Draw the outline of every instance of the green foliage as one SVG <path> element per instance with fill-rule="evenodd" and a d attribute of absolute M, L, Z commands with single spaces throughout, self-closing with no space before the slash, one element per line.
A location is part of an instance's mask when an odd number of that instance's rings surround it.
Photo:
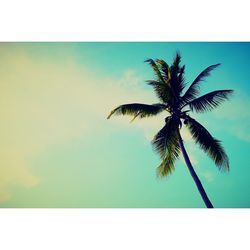
<path fill-rule="evenodd" d="M 171 81 L 170 82 L 173 90 L 175 94 L 176 95 L 174 96 L 179 98 L 180 95 L 185 86 L 184 80 L 183 77 L 184 71 L 186 66 L 180 67 L 181 57 L 179 53 L 176 53 L 176 55 L 173 62 L 172 66 L 170 68 Z"/>
<path fill-rule="evenodd" d="M 135 103 L 122 105 L 113 110 L 108 117 L 109 118 L 113 115 L 129 115 L 133 116 L 133 120 L 136 118 L 142 118 L 156 115 L 163 111 L 168 111 L 169 115 L 165 120 L 165 126 L 157 133 L 152 141 L 152 144 L 155 150 L 160 156 L 162 162 L 157 169 L 157 175 L 161 177 L 167 176 L 174 171 L 174 165 L 176 160 L 179 156 L 180 150 L 179 141 L 180 137 L 179 132 L 183 121 L 187 126 L 195 142 L 200 145 L 201 149 L 206 152 L 220 169 L 229 170 L 229 160 L 220 142 L 213 137 L 200 123 L 190 117 L 189 112 L 191 111 L 202 112 L 209 111 L 217 107 L 223 101 L 229 98 L 233 91 L 231 90 L 217 90 L 199 97 L 198 96 L 200 89 L 200 83 L 206 79 L 214 69 L 221 64 L 215 64 L 208 67 L 199 74 L 184 94 L 182 92 L 186 85 L 184 74 L 185 74 L 185 65 L 181 66 L 181 58 L 180 53 L 176 53 L 171 65 L 167 64 L 163 59 L 147 59 L 146 61 L 154 71 L 156 79 L 147 81 L 148 85 L 152 86 L 161 103 L 151 105 Z M 183 109 L 187 107 L 191 110 Z"/>
<path fill-rule="evenodd" d="M 159 99 L 164 103 L 170 106 L 173 99 L 173 94 L 171 88 L 168 84 L 153 80 L 146 80 L 147 84 L 153 87 L 156 94 Z"/>
<path fill-rule="evenodd" d="M 187 126 L 191 134 L 194 139 L 200 146 L 203 151 L 207 153 L 219 168 L 225 170 L 229 170 L 229 160 L 219 140 L 216 139 L 199 123 L 196 120 L 189 117 L 187 122 Z"/>
<path fill-rule="evenodd" d="M 160 70 L 158 66 L 153 59 L 148 59 L 144 61 L 148 63 L 149 63 L 149 64 L 153 70 L 157 78 L 157 80 L 163 83 L 165 82 Z"/>
<path fill-rule="evenodd" d="M 150 105 L 146 104 L 132 103 L 134 104 L 126 104 L 118 106 L 118 107 L 111 111 L 111 112 L 107 118 L 108 119 L 113 115 L 130 115 L 135 117 L 133 119 L 137 117 L 140 118 L 142 118 L 156 115 L 165 110 L 166 109 L 166 105 L 162 104 L 154 104 Z"/>
<path fill-rule="evenodd" d="M 173 173 L 175 160 L 179 157 L 180 149 L 178 142 L 178 124 L 175 118 L 171 116 L 170 116 L 166 118 L 166 123 L 164 127 L 157 133 L 152 141 L 152 144 L 157 153 L 161 156 L 162 162 L 158 168 L 157 169 L 157 175 L 161 177 L 166 176 L 171 173 Z"/>
<path fill-rule="evenodd" d="M 160 155 L 162 159 L 165 157 L 166 153 L 171 153 L 171 145 L 175 143 L 176 143 L 177 135 L 178 125 L 171 116 L 170 116 L 166 118 L 166 122 L 164 127 L 157 133 L 152 141 L 152 143 L 155 149 Z"/>
<path fill-rule="evenodd" d="M 167 82 L 168 78 L 169 80 L 169 75 L 170 71 L 169 70 L 169 66 L 164 60 L 160 59 L 156 59 L 156 63 L 160 66 L 157 67 L 160 69 L 161 74 L 163 77 L 165 82 Z"/>
<path fill-rule="evenodd" d="M 218 90 L 209 93 L 197 98 L 192 101 L 187 103 L 192 111 L 194 110 L 197 112 L 203 112 L 212 110 L 212 109 L 217 107 L 222 101 L 227 100 L 232 93 L 234 91 L 230 90 Z"/>
<path fill-rule="evenodd" d="M 219 66 L 220 66 L 220 64 L 216 64 L 208 67 L 200 73 L 192 83 L 186 92 L 182 97 L 182 103 L 186 103 L 189 102 L 195 98 L 196 98 L 199 93 L 200 83 L 205 80 L 205 78 L 209 76 L 212 70 L 213 70 Z"/>

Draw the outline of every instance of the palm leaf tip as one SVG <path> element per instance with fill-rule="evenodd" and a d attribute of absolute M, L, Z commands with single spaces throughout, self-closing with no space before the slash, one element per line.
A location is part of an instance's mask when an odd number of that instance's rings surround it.
<path fill-rule="evenodd" d="M 110 119 L 112 115 L 117 115 L 122 113 L 122 109 L 121 111 L 123 105 L 119 106 L 111 111 L 107 118 L 108 119 Z"/>
<path fill-rule="evenodd" d="M 161 178 L 166 177 L 173 173 L 175 169 L 174 164 L 173 162 L 168 162 L 166 157 L 165 159 L 163 159 L 162 163 L 157 167 L 156 172 L 157 177 Z"/>
<path fill-rule="evenodd" d="M 217 63 L 217 64 L 212 65 L 208 67 L 200 73 L 196 79 L 193 81 L 196 83 L 200 81 L 202 81 L 206 79 L 204 78 L 210 76 L 210 74 L 213 70 L 221 65 L 221 63 Z"/>
<path fill-rule="evenodd" d="M 177 51 L 175 55 L 173 64 L 174 66 L 178 66 L 180 64 L 181 60 L 181 56 L 179 51 Z"/>
<path fill-rule="evenodd" d="M 145 60 L 144 61 L 144 62 L 152 64 L 153 62 L 154 64 L 154 60 L 150 58 L 149 58 Z"/>
<path fill-rule="evenodd" d="M 111 111 L 109 115 L 108 114 L 107 119 L 110 119 L 113 114 L 114 114 L 114 110 L 112 111 Z"/>

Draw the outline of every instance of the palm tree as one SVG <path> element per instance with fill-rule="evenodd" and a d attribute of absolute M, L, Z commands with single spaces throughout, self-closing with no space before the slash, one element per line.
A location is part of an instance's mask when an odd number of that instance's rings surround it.
<path fill-rule="evenodd" d="M 181 57 L 178 51 L 174 58 L 172 65 L 168 65 L 164 60 L 158 59 L 147 59 L 145 62 L 149 63 L 155 74 L 156 79 L 146 81 L 154 90 L 161 103 L 152 104 L 152 105 L 136 103 L 121 105 L 114 109 L 107 118 L 109 119 L 112 115 L 129 115 L 133 116 L 132 122 L 136 118 L 142 118 L 154 116 L 164 111 L 168 111 L 168 115 L 165 119 L 165 125 L 155 136 L 152 141 L 153 147 L 159 154 L 161 159 L 161 163 L 157 169 L 157 175 L 161 177 L 167 176 L 173 172 L 175 168 L 175 161 L 182 151 L 185 162 L 194 181 L 207 208 L 214 208 L 206 193 L 191 163 L 185 148 L 183 142 L 180 132 L 183 123 L 188 128 L 194 140 L 207 155 L 212 158 L 216 165 L 219 169 L 229 171 L 229 160 L 219 140 L 215 139 L 201 124 L 188 114 L 192 111 L 202 113 L 217 107 L 221 102 L 227 99 L 232 94 L 233 90 L 217 90 L 198 97 L 201 82 L 209 75 L 211 71 L 218 67 L 220 64 L 211 65 L 201 72 L 183 94 L 182 93 L 186 85 L 184 77 L 185 65 L 180 67 Z"/>

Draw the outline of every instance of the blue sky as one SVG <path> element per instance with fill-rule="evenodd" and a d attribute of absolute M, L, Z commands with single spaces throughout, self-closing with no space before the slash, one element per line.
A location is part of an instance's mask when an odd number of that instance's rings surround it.
<path fill-rule="evenodd" d="M 215 137 L 221 140 L 230 159 L 230 173 L 221 173 L 207 156 L 192 141 L 186 130 L 183 134 L 186 147 L 195 168 L 207 192 L 215 207 L 250 207 L 249 181 L 250 175 L 248 154 L 250 147 L 249 122 L 250 124 L 248 75 L 250 58 L 250 43 L 143 43 L 0 43 L 1 60 L 0 64 L 1 99 L 2 105 L 0 134 L 2 151 L 0 155 L 0 207 L 205 207 L 182 159 L 177 162 L 175 172 L 166 179 L 156 179 L 155 169 L 161 163 L 150 145 L 151 139 L 164 124 L 164 116 L 129 123 L 129 119 L 125 117 L 116 117 L 110 120 L 106 120 L 109 111 L 118 105 L 131 102 L 153 103 L 158 102 L 152 90 L 144 81 L 153 78 L 152 70 L 143 61 L 148 58 L 161 58 L 170 62 L 177 50 L 181 52 L 183 62 L 186 66 L 186 80 L 190 83 L 203 69 L 212 64 L 222 63 L 202 85 L 201 94 L 216 89 L 235 89 L 231 102 L 225 102 L 216 110 L 210 113 L 194 115 Z"/>

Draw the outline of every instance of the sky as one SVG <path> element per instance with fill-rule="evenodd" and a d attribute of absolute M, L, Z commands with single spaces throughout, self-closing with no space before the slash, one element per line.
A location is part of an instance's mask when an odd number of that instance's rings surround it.
<path fill-rule="evenodd" d="M 229 102 L 225 102 L 214 111 L 193 116 L 208 129 L 214 137 L 221 140 L 230 160 L 230 173 L 221 172 L 208 157 L 192 140 L 187 130 L 182 131 L 185 146 L 196 171 L 201 180 L 206 191 L 214 206 L 220 208 L 250 208 L 250 160 L 248 155 L 250 148 L 250 87 L 249 83 L 250 43 L 196 43 L 175 42 L 171 43 L 137 42 L 112 43 L 91 42 L 87 43 L 0 43 L 0 100 L 1 104 L 0 115 L 0 207 L 9 208 L 33 207 L 116 208 L 203 208 L 204 204 L 182 158 L 177 161 L 175 172 L 164 180 L 156 177 L 156 168 L 160 163 L 159 156 L 152 150 L 151 141 L 153 137 L 164 125 L 165 113 L 153 118 L 137 120 L 130 124 L 130 118 L 120 116 L 107 120 L 106 118 L 110 111 L 120 104 L 138 102 L 151 104 L 159 102 L 152 90 L 144 81 L 153 78 L 153 73 L 144 60 L 148 58 L 159 58 L 171 62 L 176 51 L 181 51 L 182 63 L 186 65 L 186 79 L 189 84 L 199 73 L 209 65 L 221 63 L 220 67 L 212 72 L 211 76 L 201 84 L 201 93 L 221 89 L 232 89 L 236 91 Z"/>

